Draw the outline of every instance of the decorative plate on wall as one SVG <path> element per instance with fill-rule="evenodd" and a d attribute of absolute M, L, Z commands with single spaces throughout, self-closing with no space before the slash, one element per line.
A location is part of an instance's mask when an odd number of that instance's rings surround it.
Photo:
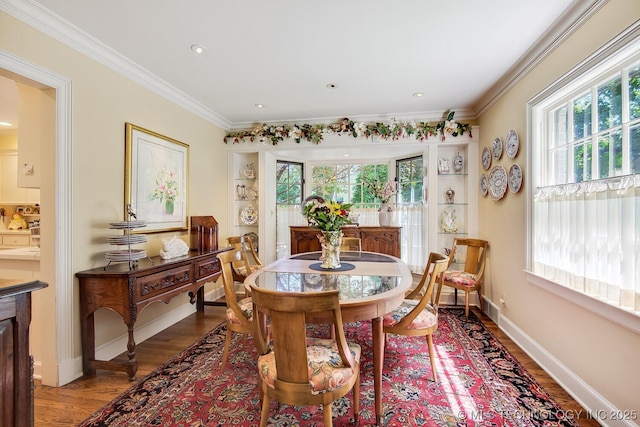
<path fill-rule="evenodd" d="M 507 135 L 506 140 L 506 153 L 509 158 L 515 158 L 518 152 L 519 146 L 519 140 L 518 135 L 515 130 L 510 130 Z"/>
<path fill-rule="evenodd" d="M 498 160 L 502 157 L 503 149 L 503 144 L 501 138 L 497 137 L 498 138 L 495 138 L 492 144 L 492 148 L 493 158 L 497 160 Z"/>
<path fill-rule="evenodd" d="M 508 185 L 511 192 L 516 193 L 520 190 L 522 182 L 523 177 L 521 168 L 517 164 L 513 164 L 509 169 L 508 180 Z"/>
<path fill-rule="evenodd" d="M 258 212 L 255 208 L 251 206 L 248 206 L 241 210 L 240 214 L 240 218 L 243 223 L 247 225 L 252 225 L 256 223 L 258 219 Z"/>
<path fill-rule="evenodd" d="M 481 155 L 482 165 L 485 170 L 489 170 L 490 166 L 491 166 L 492 156 L 491 152 L 488 147 L 484 147 Z"/>
<path fill-rule="evenodd" d="M 495 166 L 491 171 L 489 177 L 489 192 L 493 200 L 500 200 L 504 195 L 506 191 L 508 183 L 507 176 L 505 169 L 501 166 Z"/>
<path fill-rule="evenodd" d="M 489 183 L 488 178 L 486 174 L 482 174 L 480 180 L 480 189 L 482 196 L 486 197 L 488 195 L 489 187 Z"/>

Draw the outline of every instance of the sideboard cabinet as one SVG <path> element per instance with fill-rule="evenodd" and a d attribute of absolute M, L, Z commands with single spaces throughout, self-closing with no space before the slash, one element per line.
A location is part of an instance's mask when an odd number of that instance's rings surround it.
<path fill-rule="evenodd" d="M 362 250 L 367 251 L 381 253 L 391 255 L 399 258 L 401 254 L 400 245 L 400 239 L 401 227 L 391 226 L 386 227 L 378 226 L 347 226 L 342 228 L 343 236 L 348 237 L 356 237 L 361 239 Z M 306 252 L 321 251 L 321 246 L 317 236 L 321 233 L 318 228 L 306 226 L 290 226 L 290 247 L 291 255 Z"/>
<path fill-rule="evenodd" d="M 39 281 L 24 282 L 16 280 L 0 279 L 0 357 L 3 362 L 0 366 L 0 425 L 4 427 L 25 427 L 34 425 L 33 416 L 33 362 L 29 352 L 29 327 L 31 319 L 31 293 L 49 285 Z"/>

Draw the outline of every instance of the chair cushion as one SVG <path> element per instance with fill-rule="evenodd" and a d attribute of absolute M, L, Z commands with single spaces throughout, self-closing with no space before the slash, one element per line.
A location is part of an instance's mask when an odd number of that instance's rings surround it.
<path fill-rule="evenodd" d="M 446 271 L 444 275 L 444 280 L 455 284 L 460 286 L 464 286 L 473 287 L 478 286 L 478 282 L 475 275 L 473 274 L 462 271 Z"/>
<path fill-rule="evenodd" d="M 243 314 L 247 319 L 252 320 L 253 306 L 252 299 L 249 297 L 241 300 L 238 303 Z M 237 317 L 235 313 L 231 308 L 227 308 L 226 313 L 226 317 L 228 322 L 234 324 L 240 324 L 240 321 Z"/>
<path fill-rule="evenodd" d="M 243 276 L 246 276 L 251 273 L 261 268 L 259 267 L 261 266 L 255 265 L 250 266 L 250 270 L 248 274 L 246 266 L 243 265 L 241 266 L 234 267 L 237 273 Z"/>
<path fill-rule="evenodd" d="M 307 342 L 307 350 L 309 381 L 312 389 L 312 394 L 318 394 L 336 389 L 346 382 L 355 374 L 354 369 L 343 366 L 335 340 L 329 339 L 317 339 L 309 338 Z M 258 358 L 258 371 L 261 378 L 269 387 L 273 388 L 277 375 L 275 361 L 275 352 L 272 351 Z M 356 362 L 359 362 L 361 355 L 361 346 L 355 343 L 348 342 L 349 348 Z"/>
<path fill-rule="evenodd" d="M 395 325 L 403 319 L 408 313 L 412 311 L 419 302 L 418 300 L 405 299 L 401 305 L 391 312 L 384 315 L 383 318 L 383 326 L 387 327 Z M 433 327 L 437 322 L 437 317 L 432 306 L 427 305 L 407 327 L 407 329 L 421 329 Z"/>

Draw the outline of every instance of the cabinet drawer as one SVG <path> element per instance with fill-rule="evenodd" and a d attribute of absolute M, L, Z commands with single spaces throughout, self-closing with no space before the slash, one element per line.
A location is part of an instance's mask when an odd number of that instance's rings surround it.
<path fill-rule="evenodd" d="M 196 280 L 199 281 L 208 277 L 212 276 L 221 271 L 220 263 L 218 258 L 214 256 L 203 260 L 201 260 L 196 262 L 195 268 Z"/>
<path fill-rule="evenodd" d="M 30 246 L 30 235 L 14 235 L 16 236 L 8 235 L 3 235 L 1 241 L 4 246 Z"/>
<path fill-rule="evenodd" d="M 175 268 L 143 277 L 137 279 L 137 284 L 138 300 L 141 301 L 189 284 L 193 282 L 191 268 L 191 263 Z"/>

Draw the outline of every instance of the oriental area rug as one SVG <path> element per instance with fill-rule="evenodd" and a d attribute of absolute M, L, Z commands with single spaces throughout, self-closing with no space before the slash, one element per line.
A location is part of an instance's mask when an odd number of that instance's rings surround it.
<path fill-rule="evenodd" d="M 439 327 L 434 337 L 439 382 L 433 382 L 425 337 L 389 336 L 385 353 L 383 375 L 383 426 L 578 426 L 572 418 L 563 418 L 564 410 L 515 359 L 472 312 L 466 320 L 463 309 L 446 308 L 440 310 Z M 83 422 L 80 427 L 97 426 L 259 426 L 261 406 L 257 379 L 256 352 L 251 338 L 243 343 L 240 335 L 235 334 L 226 368 L 222 371 L 219 366 L 226 330 L 223 323 Z M 358 342 L 362 347 L 359 426 L 375 425 L 371 337 L 371 322 L 345 324 L 348 339 Z M 269 426 L 323 426 L 323 419 L 321 407 L 297 407 L 272 403 Z M 352 393 L 333 403 L 333 426 L 348 426 L 352 421 Z"/>

